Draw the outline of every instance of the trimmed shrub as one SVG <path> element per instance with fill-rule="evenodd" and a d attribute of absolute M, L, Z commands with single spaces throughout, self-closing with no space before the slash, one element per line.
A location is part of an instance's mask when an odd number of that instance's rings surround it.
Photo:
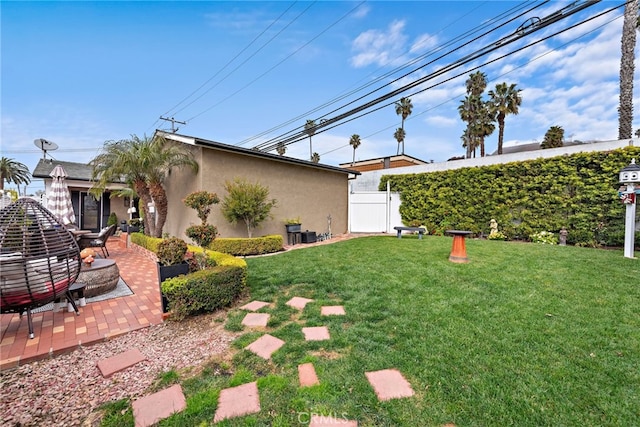
<path fill-rule="evenodd" d="M 237 256 L 258 255 L 277 252 L 283 250 L 283 237 L 280 235 L 271 235 L 267 236 L 254 238 L 218 238 L 207 247 L 212 250 Z"/>
<path fill-rule="evenodd" d="M 149 236 L 144 234 L 140 232 L 130 233 L 131 242 L 140 246 L 152 252 L 157 254 L 159 244 L 164 239 Z"/>
<path fill-rule="evenodd" d="M 392 191 L 400 192 L 401 201 L 400 212 L 403 223 L 420 222 L 435 234 L 441 234 L 448 229 L 469 230 L 476 234 L 489 232 L 488 225 L 493 217 L 501 226 L 501 231 L 510 239 L 528 240 L 534 233 L 544 229 L 556 234 L 563 226 L 568 230 L 567 243 L 587 246 L 608 245 L 620 245 L 624 233 L 625 209 L 618 196 L 618 173 L 631 159 L 640 157 L 640 148 L 632 146 L 606 152 L 579 153 L 550 158 L 426 173 L 399 175 L 386 175 L 381 178 L 379 189 L 384 191 L 389 180 Z"/>
<path fill-rule="evenodd" d="M 230 305 L 239 298 L 245 289 L 245 270 L 239 267 L 219 265 L 210 269 L 202 270 L 182 276 L 165 280 L 161 286 L 163 294 L 167 297 L 172 315 L 176 320 L 183 320 L 186 316 L 207 312 L 211 312 Z"/>

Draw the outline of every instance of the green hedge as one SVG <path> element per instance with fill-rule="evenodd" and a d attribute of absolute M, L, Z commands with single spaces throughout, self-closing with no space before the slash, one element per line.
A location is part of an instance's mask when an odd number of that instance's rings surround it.
<path fill-rule="evenodd" d="M 277 252 L 283 250 L 283 237 L 280 235 L 269 235 L 264 237 L 252 238 L 217 238 L 209 245 L 208 249 L 237 256 L 258 255 Z"/>
<path fill-rule="evenodd" d="M 189 315 L 193 315 L 204 312 L 211 312 L 230 305 L 242 294 L 245 288 L 245 278 L 244 269 L 232 266 L 219 265 L 210 269 L 202 270 L 186 275 L 168 279 L 163 282 L 161 286 L 163 293 L 167 298 L 172 316 L 175 320 L 180 320 Z"/>
<path fill-rule="evenodd" d="M 207 256 L 215 261 L 216 267 L 191 273 L 187 275 L 165 280 L 161 285 L 162 290 L 169 302 L 169 307 L 175 319 L 179 320 L 188 315 L 195 314 L 205 311 L 213 311 L 230 304 L 241 295 L 246 287 L 247 264 L 244 260 L 225 253 L 203 249 L 196 246 L 188 245 L 188 250 L 195 253 L 206 252 Z M 158 245 L 164 239 L 147 236 L 142 233 L 132 233 L 131 238 L 133 243 L 137 244 L 155 253 Z"/>
<path fill-rule="evenodd" d="M 632 158 L 640 159 L 640 147 L 626 147 L 608 152 L 579 153 L 571 155 L 479 167 L 471 167 L 438 172 L 402 175 L 386 175 L 382 177 L 379 188 L 382 192 L 390 180 L 392 191 L 401 192 L 400 213 L 404 224 L 419 223 L 427 227 L 430 233 L 443 234 L 446 229 L 461 229 L 488 234 L 490 219 L 495 218 L 503 232 L 511 239 L 529 240 L 531 234 L 542 231 L 558 232 L 564 226 L 568 231 L 567 242 L 573 244 L 623 246 L 624 240 L 625 208 L 618 198 L 618 176 L 621 169 L 630 163 Z M 640 233 L 636 233 L 636 244 L 640 243 Z"/>

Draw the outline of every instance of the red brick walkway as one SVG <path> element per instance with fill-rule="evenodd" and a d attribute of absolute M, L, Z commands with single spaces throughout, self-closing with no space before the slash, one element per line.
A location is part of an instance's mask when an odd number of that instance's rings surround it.
<path fill-rule="evenodd" d="M 35 339 L 28 339 L 27 315 L 21 317 L 17 314 L 0 314 L 0 370 L 71 351 L 81 345 L 88 345 L 106 340 L 128 332 L 162 322 L 156 263 L 142 254 L 127 248 L 121 240 L 114 238 L 108 241 L 109 258 L 115 260 L 119 268 L 121 276 L 134 293 L 133 295 L 97 302 L 89 303 L 84 307 L 79 307 L 80 315 L 63 310 L 55 313 L 51 311 L 33 314 Z"/>

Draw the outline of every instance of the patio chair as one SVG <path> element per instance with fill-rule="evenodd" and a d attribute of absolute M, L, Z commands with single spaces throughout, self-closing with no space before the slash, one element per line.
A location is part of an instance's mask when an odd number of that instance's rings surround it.
<path fill-rule="evenodd" d="M 100 248 L 104 258 L 108 258 L 109 254 L 108 250 L 106 246 L 107 240 L 115 233 L 116 229 L 116 224 L 111 225 L 111 226 L 104 228 L 98 233 L 93 233 L 85 234 L 80 237 L 78 241 L 78 245 L 81 250 L 87 248 Z"/>
<path fill-rule="evenodd" d="M 53 214 L 33 199 L 23 198 L 0 210 L 0 311 L 4 313 L 27 313 L 29 333 L 29 338 L 34 338 L 34 330 L 30 310 L 46 305 L 63 296 L 70 296 L 68 289 L 76 280 L 80 271 L 81 262 L 78 247 L 75 239 L 67 229 L 57 221 Z M 72 307 L 80 314 L 74 302 Z"/>

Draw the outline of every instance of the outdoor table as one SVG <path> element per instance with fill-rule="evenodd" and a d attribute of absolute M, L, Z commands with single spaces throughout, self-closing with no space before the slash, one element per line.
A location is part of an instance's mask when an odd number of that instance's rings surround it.
<path fill-rule="evenodd" d="M 465 237 L 473 232 L 470 231 L 460 230 L 447 230 L 446 233 L 453 236 L 453 243 L 451 252 L 449 257 L 449 261 L 457 263 L 467 263 L 468 261 L 465 244 Z"/>
<path fill-rule="evenodd" d="M 91 297 L 105 293 L 112 290 L 116 287 L 119 280 L 119 269 L 114 260 L 98 258 L 94 260 L 90 267 L 83 262 L 80 272 L 76 281 L 86 284 L 84 295 L 86 297 Z"/>

